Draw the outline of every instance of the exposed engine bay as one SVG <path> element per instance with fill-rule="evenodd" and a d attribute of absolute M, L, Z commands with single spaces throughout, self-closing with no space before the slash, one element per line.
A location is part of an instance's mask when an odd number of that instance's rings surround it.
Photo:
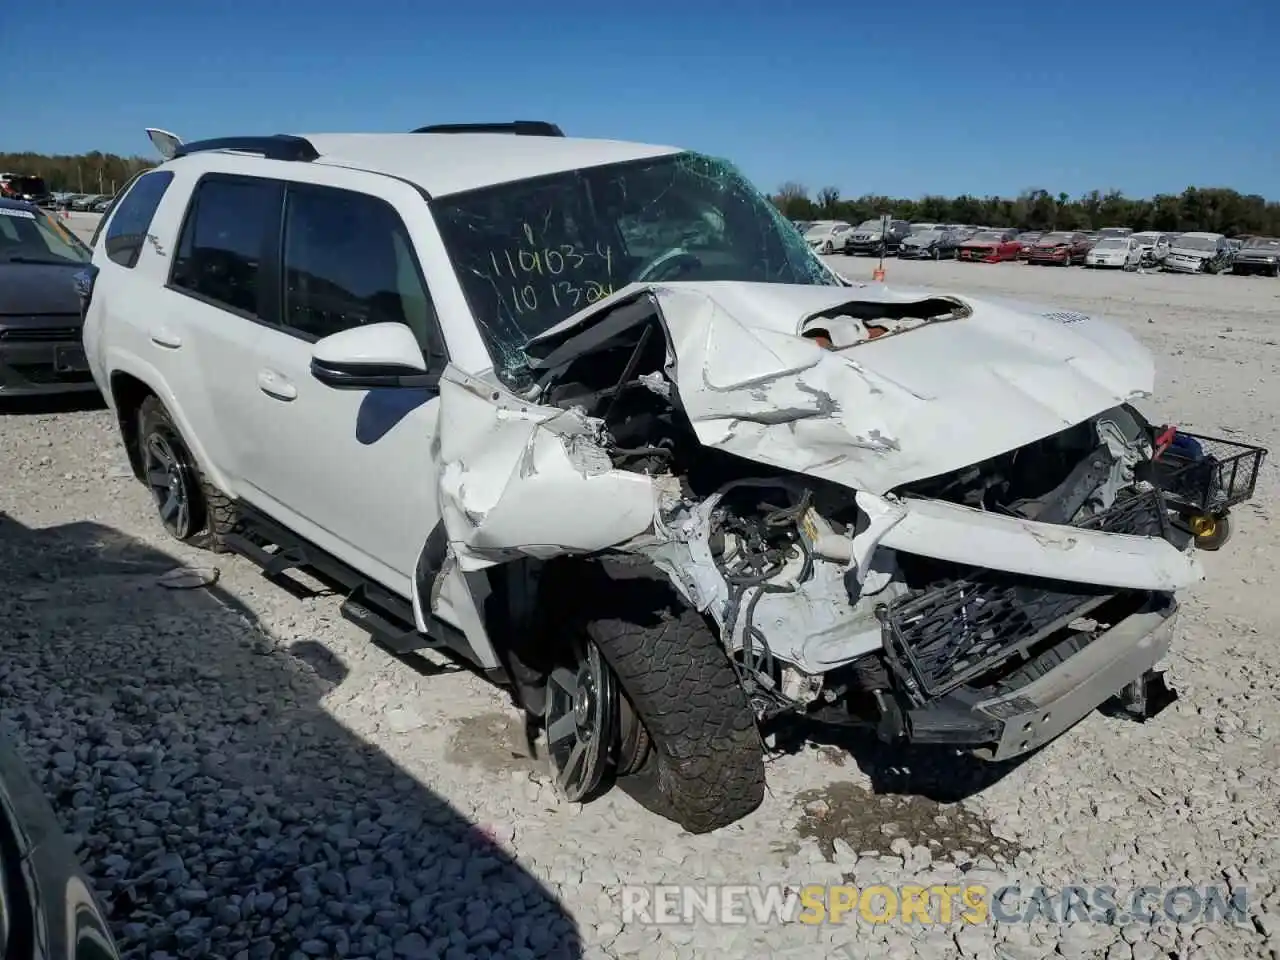
<path fill-rule="evenodd" d="M 867 720 L 900 734 L 902 704 L 927 706 L 956 695 L 975 697 L 1036 676 L 1036 663 L 1078 647 L 1178 585 L 1142 570 L 1139 584 L 1109 582 L 1104 555 L 1115 534 L 1172 540 L 1155 489 L 1134 474 L 1153 454 L 1153 429 L 1133 407 L 1122 403 L 1066 429 L 973 464 L 875 495 L 708 447 L 697 437 L 671 373 L 671 336 L 653 302 L 642 299 L 620 307 L 590 330 L 546 348 L 527 393 L 541 404 L 574 411 L 599 425 L 598 441 L 614 469 L 651 477 L 660 493 L 652 529 L 615 548 L 644 555 L 664 571 L 690 603 L 714 621 L 761 721 L 783 713 L 819 711 L 843 721 Z M 836 352 L 940 322 L 962 321 L 973 312 L 961 301 L 937 296 L 905 305 L 844 305 L 808 318 L 797 332 Z M 978 539 L 984 517 L 1006 541 L 992 535 L 989 566 L 948 558 L 946 548 L 925 553 L 903 548 L 942 537 L 936 523 L 922 541 L 903 520 L 918 509 L 967 528 L 960 533 Z M 1015 539 L 1022 552 L 1035 551 L 1051 569 L 1058 555 L 1074 554 L 1079 575 L 1095 582 L 1071 582 L 1035 575 L 1018 551 L 1001 548 Z M 810 415 L 785 409 L 774 411 L 779 425 Z M 985 552 L 960 546 L 955 556 Z"/>

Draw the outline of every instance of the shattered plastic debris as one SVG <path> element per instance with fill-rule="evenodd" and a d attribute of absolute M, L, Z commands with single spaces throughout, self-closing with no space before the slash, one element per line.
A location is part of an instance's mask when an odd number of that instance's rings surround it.
<path fill-rule="evenodd" d="M 157 585 L 170 589 L 194 589 L 213 585 L 219 580 L 220 570 L 215 567 L 177 567 L 159 576 L 156 581 Z"/>

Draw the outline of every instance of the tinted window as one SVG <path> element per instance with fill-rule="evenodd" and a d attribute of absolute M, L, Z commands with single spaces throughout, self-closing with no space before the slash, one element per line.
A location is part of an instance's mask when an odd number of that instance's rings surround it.
<path fill-rule="evenodd" d="M 434 313 L 406 228 L 393 208 L 375 197 L 331 188 L 291 185 L 287 196 L 284 223 L 284 240 L 282 324 L 315 339 L 360 325 L 384 322 L 407 323 L 428 355 L 443 356 Z"/>
<path fill-rule="evenodd" d="M 147 233 L 159 204 L 173 178 L 173 174 L 168 171 L 158 171 L 142 175 L 119 203 L 114 213 L 110 210 L 104 215 L 103 222 L 110 218 L 106 232 L 104 249 L 109 259 L 122 266 L 129 268 L 134 267 L 139 257 Z"/>
<path fill-rule="evenodd" d="M 273 181 L 217 177 L 207 177 L 197 186 L 184 224 L 171 279 L 173 287 L 193 292 L 220 304 L 251 315 L 258 314 L 259 270 L 264 253 L 274 245 L 278 212 L 279 184 Z"/>

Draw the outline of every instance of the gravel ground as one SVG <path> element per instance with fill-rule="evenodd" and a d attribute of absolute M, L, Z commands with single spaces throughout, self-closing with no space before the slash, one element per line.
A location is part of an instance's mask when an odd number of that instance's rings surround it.
<path fill-rule="evenodd" d="M 1237 535 L 1222 553 L 1204 555 L 1209 580 L 1188 593 L 1169 671 L 1181 700 L 1145 726 L 1096 714 L 1026 761 L 994 769 L 927 751 L 890 754 L 864 739 L 805 744 L 774 757 L 765 805 L 744 823 L 696 838 L 646 812 L 619 790 L 582 809 L 558 804 L 539 764 L 527 758 L 519 717 L 500 690 L 441 661 L 388 656 L 338 616 L 335 597 L 297 597 L 266 582 L 247 561 L 192 552 L 163 538 L 143 488 L 131 478 L 110 416 L 100 408 L 7 406 L 0 435 L 0 561 L 12 586 L 0 600 L 0 723 L 15 740 L 75 834 L 128 957 L 691 957 L 720 956 L 1232 958 L 1280 956 L 1280 787 L 1275 739 L 1280 607 L 1266 598 L 1277 585 L 1276 466 L 1266 465 L 1256 500 L 1236 513 Z M 889 282 L 1033 299 L 1113 316 L 1155 349 L 1162 371 L 1154 406 L 1166 420 L 1277 447 L 1279 336 L 1270 325 L 1280 299 L 1280 280 L 1121 274 L 1010 265 L 888 263 Z M 848 876 L 858 883 L 1016 883 L 1025 887 L 1215 885 L 1247 893 L 1250 917 L 1241 923 L 1090 923 L 678 925 L 622 924 L 619 883 L 835 883 Z M 165 578 L 180 563 L 202 568 L 216 583 L 190 590 Z M 848 276 L 869 278 L 873 261 L 830 258 Z"/>

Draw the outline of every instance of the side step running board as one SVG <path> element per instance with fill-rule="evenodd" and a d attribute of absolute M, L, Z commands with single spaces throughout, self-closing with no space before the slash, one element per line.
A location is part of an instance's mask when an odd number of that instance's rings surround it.
<path fill-rule="evenodd" d="M 297 537 L 270 519 L 243 507 L 242 531 L 225 535 L 224 540 L 227 547 L 260 567 L 265 576 L 296 592 L 305 588 L 297 581 L 284 575 L 288 570 L 308 568 L 349 591 L 339 610 L 345 619 L 367 631 L 386 649 L 397 655 L 428 649 L 448 650 L 470 662 L 471 651 L 464 634 L 454 626 L 433 617 L 428 620 L 428 634 L 416 629 L 416 619 L 410 603 L 375 584 L 336 558 Z M 277 548 L 274 552 L 255 540 Z"/>

